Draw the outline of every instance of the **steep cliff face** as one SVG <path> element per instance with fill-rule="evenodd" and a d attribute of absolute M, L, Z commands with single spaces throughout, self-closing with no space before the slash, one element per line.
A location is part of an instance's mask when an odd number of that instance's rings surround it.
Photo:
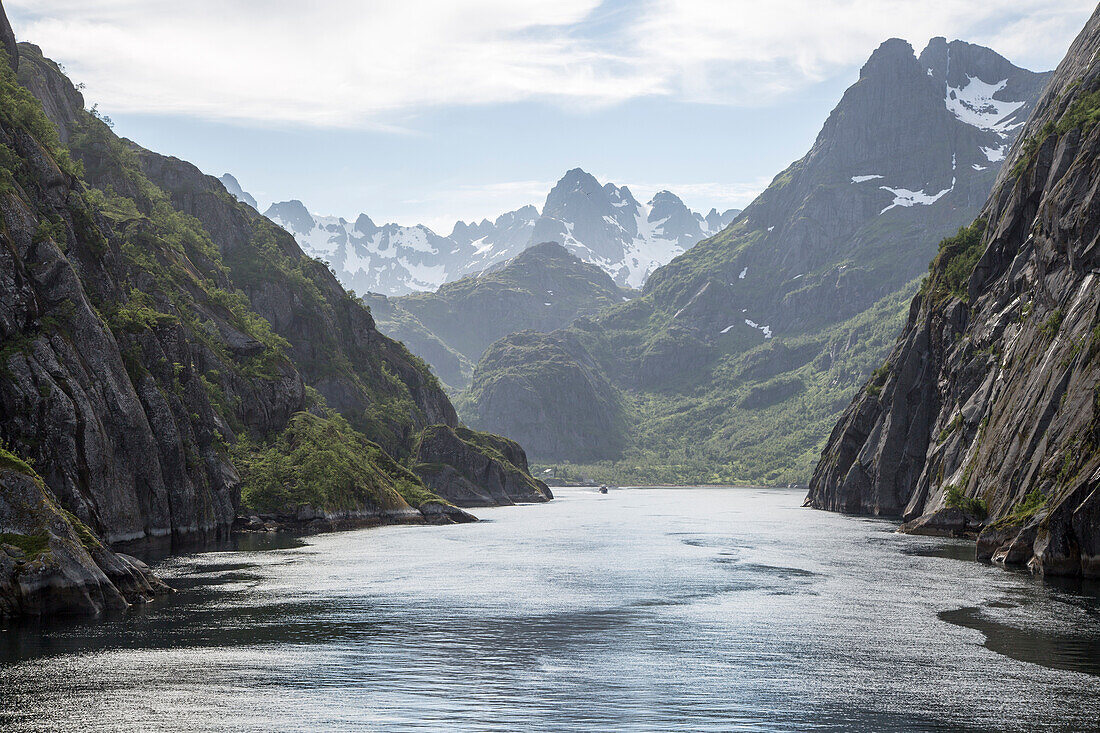
<path fill-rule="evenodd" d="M 1041 573 L 1100 576 L 1100 289 L 1096 279 L 1100 269 L 1100 194 L 1100 62 L 1100 10 L 1090 20 L 1050 82 L 1005 165 L 990 198 L 975 223 L 942 243 L 896 348 L 845 413 L 830 438 L 811 482 L 808 504 L 823 509 L 904 517 L 911 531 L 978 534 L 979 556 L 1014 563 L 1028 563 Z"/>
<path fill-rule="evenodd" d="M 434 521 L 447 517 L 441 502 L 407 467 L 417 435 L 430 425 L 458 426 L 455 411 L 425 364 L 376 329 L 368 309 L 343 289 L 323 264 L 304 256 L 290 235 L 231 197 L 221 184 L 184 162 L 157 155 L 116 137 L 105 121 L 83 110 L 83 99 L 59 68 L 30 44 L 19 44 L 19 77 L 10 63 L 0 65 L 0 446 L 22 465 L 34 465 L 33 487 L 17 475 L 0 481 L 0 535 L 41 538 L 59 564 L 46 563 L 42 582 L 53 589 L 52 601 L 39 603 L 6 564 L 0 570 L 0 603 L 0 613 L 107 610 L 151 589 L 126 580 L 131 564 L 98 544 L 162 537 L 178 540 L 207 539 L 228 533 L 239 508 L 242 479 L 237 466 L 246 466 L 245 486 L 261 497 L 257 484 L 274 476 L 302 473 L 296 441 L 305 415 L 317 436 L 330 431 L 359 449 L 354 462 L 324 466 L 342 492 L 340 506 L 314 505 L 314 510 L 422 512 Z M 97 549 L 82 553 L 65 550 L 66 525 L 83 529 Z"/>

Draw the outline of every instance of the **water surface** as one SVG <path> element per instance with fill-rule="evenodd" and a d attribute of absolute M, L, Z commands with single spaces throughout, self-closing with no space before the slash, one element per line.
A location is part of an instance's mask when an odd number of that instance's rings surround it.
<path fill-rule="evenodd" d="M 127 617 L 97 622 L 12 626 L 0 633 L 0 730 L 468 730 L 472 731 L 987 730 L 1091 729 L 1100 718 L 1100 601 L 1089 586 L 1052 584 L 971 561 L 974 544 L 897 535 L 891 523 L 801 509 L 802 491 L 740 489 L 656 489 L 611 491 L 566 489 L 549 505 L 479 510 L 479 524 L 442 527 L 385 527 L 219 552 L 167 558 L 156 567 L 181 592 Z"/>

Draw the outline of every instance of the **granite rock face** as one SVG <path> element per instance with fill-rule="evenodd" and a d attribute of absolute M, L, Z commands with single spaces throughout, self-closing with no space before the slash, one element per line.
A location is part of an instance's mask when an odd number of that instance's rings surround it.
<path fill-rule="evenodd" d="M 1100 108 L 1100 11 L 1091 18 L 1050 81 L 1003 168 L 975 229 L 981 233 L 966 250 L 948 242 L 934 261 L 927 285 L 913 302 L 906 327 L 883 369 L 856 398 L 832 433 L 811 482 L 808 503 L 822 509 L 900 517 L 925 527 L 928 517 L 962 505 L 987 513 L 978 541 L 979 556 L 1059 575 L 1100 576 L 1100 286 L 1100 252 L 1096 234 L 1100 221 L 1100 126 L 1095 124 Z"/>
<path fill-rule="evenodd" d="M 514 436 L 526 445 L 539 445 L 539 460 L 599 460 L 619 457 L 623 449 L 623 408 L 615 390 L 602 374 L 602 370 L 579 338 L 570 331 L 558 331 L 548 334 L 525 331 L 504 338 L 488 349 L 474 374 L 468 397 L 470 425 L 481 428 L 493 425 L 492 431 Z"/>
<path fill-rule="evenodd" d="M 9 62 L 17 71 L 18 68 L 18 53 L 16 39 L 12 28 L 3 8 L 2 2 L 0 2 L 0 43 L 7 54 Z"/>
<path fill-rule="evenodd" d="M 45 616 L 60 613 L 98 614 L 124 610 L 132 604 L 146 602 L 167 591 L 167 587 L 153 576 L 145 565 L 136 559 L 114 552 L 104 545 L 77 519 L 60 508 L 55 498 L 39 477 L 29 472 L 0 465 L 0 618 L 16 616 Z"/>

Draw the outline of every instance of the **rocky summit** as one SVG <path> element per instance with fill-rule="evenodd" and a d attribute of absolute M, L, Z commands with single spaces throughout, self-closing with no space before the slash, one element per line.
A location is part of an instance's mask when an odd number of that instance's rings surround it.
<path fill-rule="evenodd" d="M 273 204 L 265 214 L 292 234 L 307 253 L 328 261 L 344 284 L 362 293 L 369 292 L 391 296 L 431 290 L 511 259 L 533 244 L 555 241 L 586 262 L 602 267 L 620 286 L 640 287 L 651 273 L 704 238 L 723 229 L 740 211 L 711 211 L 706 216 L 689 210 L 679 198 L 666 190 L 658 193 L 646 204 L 639 203 L 626 186 L 603 185 L 582 169 L 569 170 L 548 194 L 541 212 L 531 205 L 503 214 L 493 221 L 457 222 L 449 235 L 441 236 L 425 226 L 377 225 L 363 213 L 353 223 L 339 217 L 312 215 L 302 202 L 295 200 Z"/>
<path fill-rule="evenodd" d="M 829 439 L 810 484 L 808 503 L 817 508 L 904 518 L 909 532 L 977 536 L 979 556 L 1055 575 L 1100 576 L 1100 308 L 1097 188 L 1100 138 L 1100 10 L 1090 20 L 1055 73 L 1008 156 L 989 199 L 967 227 L 941 242 L 929 275 L 911 305 L 906 326 L 890 356 L 845 412 Z"/>
<path fill-rule="evenodd" d="M 937 37 L 918 56 L 906 41 L 889 39 L 873 53 L 824 124 L 810 152 L 777 175 L 767 189 L 718 235 L 707 238 L 648 276 L 641 296 L 578 320 L 565 331 L 544 336 L 516 335 L 490 347 L 474 372 L 463 415 L 483 429 L 511 429 L 538 461 L 601 462 L 622 480 L 807 483 L 829 427 L 888 352 L 938 241 L 974 219 L 1049 76 L 1021 69 L 990 49 Z M 581 189 L 600 211 L 604 201 L 633 208 L 624 191 L 597 187 L 575 171 L 562 186 Z M 612 385 L 604 400 L 570 399 L 556 389 L 566 372 L 580 394 Z M 573 218 L 610 235 L 630 222 L 603 219 L 583 211 Z M 550 419 L 573 426 L 572 449 L 537 426 Z M 617 257 L 611 241 L 592 237 L 597 256 Z"/>

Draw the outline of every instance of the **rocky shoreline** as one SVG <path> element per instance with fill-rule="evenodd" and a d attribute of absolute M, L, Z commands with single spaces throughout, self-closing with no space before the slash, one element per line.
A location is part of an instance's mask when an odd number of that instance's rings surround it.
<path fill-rule="evenodd" d="M 238 516 L 232 525 L 233 533 L 254 533 L 287 532 L 299 534 L 313 534 L 399 524 L 424 525 L 442 525 L 478 522 L 478 518 L 456 506 L 430 501 L 418 509 L 337 511 L 331 512 L 321 511 L 307 505 L 300 507 L 293 513 L 258 513 Z"/>

